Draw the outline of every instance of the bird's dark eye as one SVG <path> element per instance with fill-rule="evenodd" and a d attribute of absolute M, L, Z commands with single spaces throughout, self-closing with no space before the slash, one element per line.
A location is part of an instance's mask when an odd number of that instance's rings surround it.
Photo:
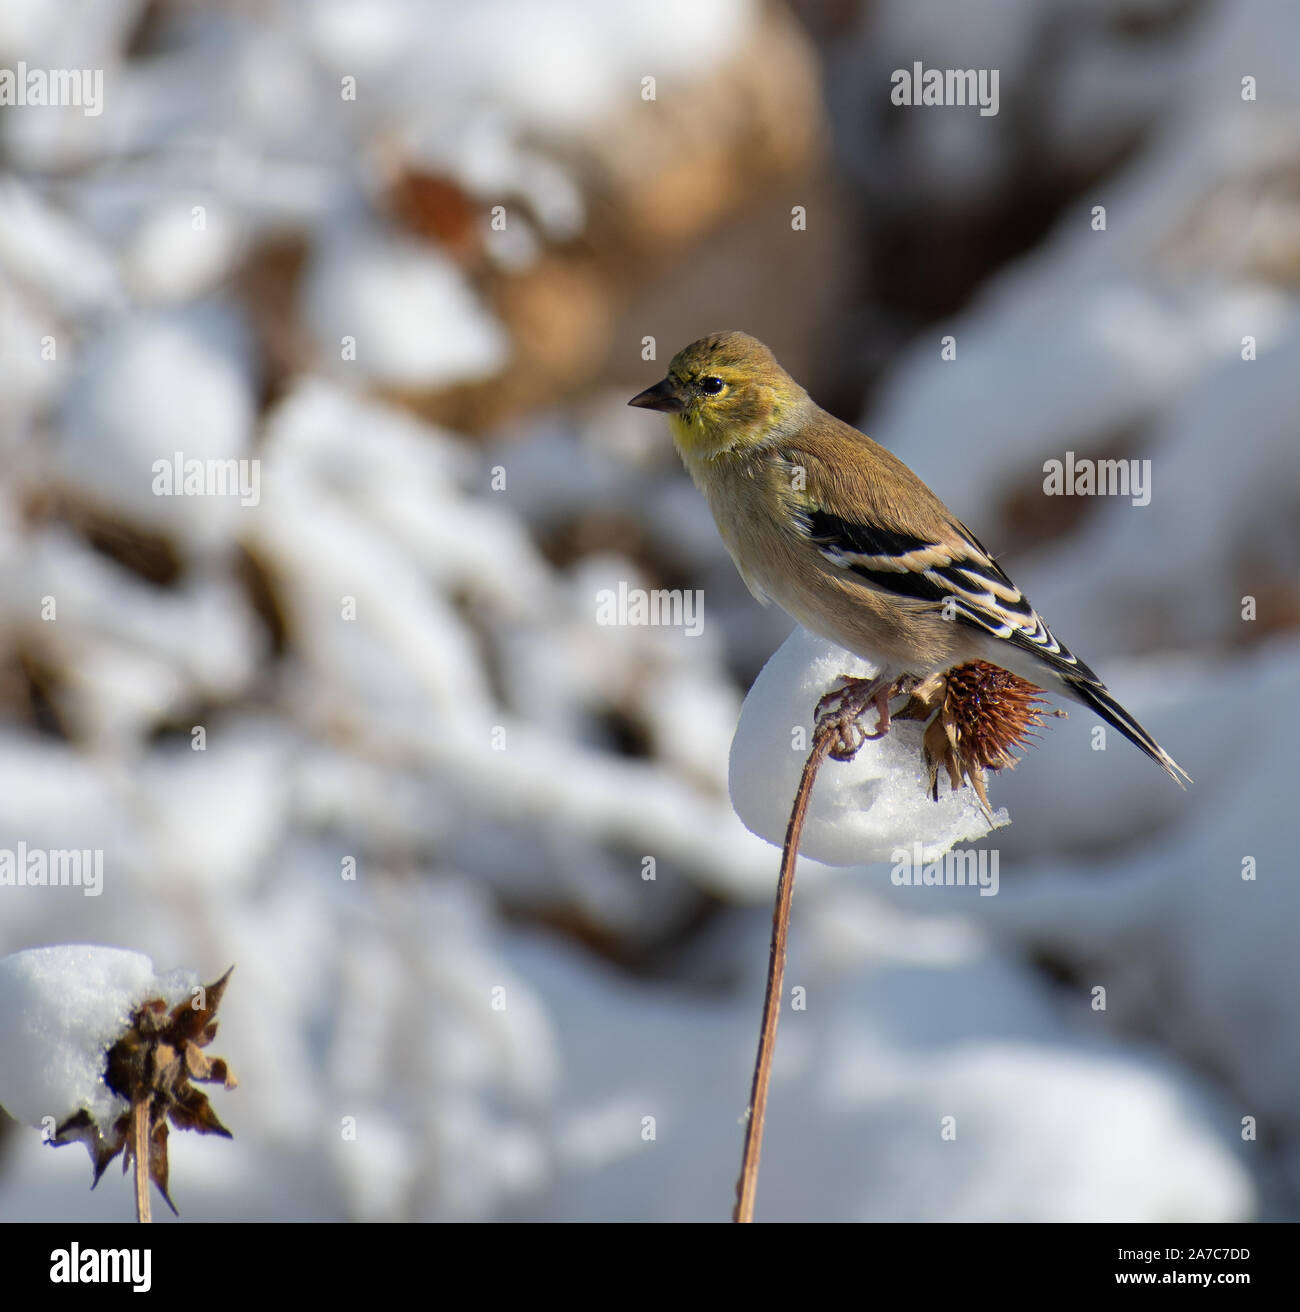
<path fill-rule="evenodd" d="M 700 379 L 699 383 L 699 387 L 702 392 L 709 395 L 715 395 L 721 392 L 725 385 L 722 379 L 714 376 L 707 376 Z"/>

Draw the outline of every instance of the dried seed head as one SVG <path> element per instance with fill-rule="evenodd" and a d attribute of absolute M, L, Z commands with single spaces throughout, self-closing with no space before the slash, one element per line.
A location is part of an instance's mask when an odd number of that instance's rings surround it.
<path fill-rule="evenodd" d="M 106 1129 L 95 1124 L 84 1110 L 57 1127 L 52 1143 L 86 1142 L 93 1159 L 93 1183 L 97 1183 L 109 1163 L 122 1152 L 124 1171 L 132 1160 L 131 1119 L 137 1106 L 148 1122 L 148 1174 L 174 1212 L 175 1208 L 168 1193 L 167 1120 L 177 1128 L 231 1137 L 216 1115 L 208 1099 L 192 1082 L 219 1083 L 231 1090 L 237 1082 L 224 1061 L 201 1052 L 217 1034 L 216 1014 L 230 976 L 229 970 L 199 997 L 181 1002 L 169 1010 L 162 999 L 146 1000 L 133 1015 L 131 1024 L 106 1055 L 105 1083 L 132 1106 Z"/>
<path fill-rule="evenodd" d="M 1063 717 L 1064 711 L 1046 711 L 1041 689 L 1012 673 L 985 661 L 974 661 L 956 667 L 920 685 L 902 714 L 906 718 L 924 719 L 933 714 L 923 741 L 931 794 L 937 801 L 939 769 L 945 769 L 954 792 L 968 781 L 988 812 L 989 808 L 983 771 L 1014 767 L 1018 759 L 1013 750 L 1024 746 L 1044 722 L 1045 713 Z"/>

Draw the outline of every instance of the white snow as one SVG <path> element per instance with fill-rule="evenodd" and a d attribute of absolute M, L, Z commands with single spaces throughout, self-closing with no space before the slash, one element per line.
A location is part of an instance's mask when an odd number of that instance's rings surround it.
<path fill-rule="evenodd" d="M 189 306 L 177 310 L 128 312 L 115 318 L 84 355 L 64 395 L 57 453 L 58 477 L 95 504 L 129 514 L 147 526 L 179 533 L 203 545 L 229 527 L 245 508 L 237 497 L 160 495 L 155 492 L 155 462 L 173 463 L 177 452 L 186 460 L 229 460 L 249 457 L 253 422 L 252 384 L 239 319 L 223 307 Z"/>
<path fill-rule="evenodd" d="M 998 958 L 978 936 L 917 919 L 909 909 L 892 919 L 875 895 L 847 885 L 797 899 L 786 985 L 804 988 L 808 1007 L 783 1009 L 765 1137 L 759 1220 L 1153 1220 L 1175 1215 L 1204 1220 L 1248 1220 L 1255 1205 L 1246 1166 L 1232 1154 L 1223 1108 L 1133 1045 L 1104 1046 L 1058 1014 L 1047 991 L 1021 968 Z M 525 1214 L 560 1220 L 716 1220 L 736 1173 L 766 958 L 768 917 L 754 917 L 744 934 L 713 935 L 704 946 L 711 959 L 743 971 L 747 996 L 720 998 L 672 989 L 639 990 L 540 941 L 519 943 L 513 955 L 548 1002 L 557 1027 L 563 1083 L 557 1093 L 556 1161 L 550 1180 Z M 923 960 L 908 960 L 921 931 L 932 947 Z"/>
<path fill-rule="evenodd" d="M 146 217 L 132 237 L 122 257 L 125 276 L 136 302 L 165 304 L 186 302 L 208 292 L 231 273 L 240 248 L 240 235 L 231 216 L 220 202 L 203 193 L 194 193 L 185 202 L 161 205 Z"/>
<path fill-rule="evenodd" d="M 180 970 L 159 976 L 148 957 L 136 952 L 100 946 L 78 945 L 29 949 L 0 958 L 0 1103 L 15 1119 L 50 1132 L 84 1108 L 105 1132 L 126 1106 L 104 1083 L 107 1052 L 126 1030 L 132 1013 L 147 1000 L 162 998 L 171 1007 L 182 1001 L 199 982 L 194 972 Z"/>
<path fill-rule="evenodd" d="M 800 852 L 830 865 L 863 865 L 894 860 L 894 852 L 921 843 L 924 861 L 932 861 L 958 843 L 978 840 L 1009 819 L 1005 810 L 996 812 L 990 825 L 972 789 L 966 786 L 954 794 L 943 776 L 937 803 L 929 793 L 921 752 L 922 724 L 896 720 L 885 738 L 865 743 L 851 762 L 823 761 L 816 779 Z M 793 800 L 813 736 L 813 709 L 823 695 L 839 686 L 839 675 L 868 678 L 877 673 L 873 665 L 798 627 L 764 667 L 745 699 L 730 754 L 730 792 L 737 813 L 751 831 L 778 846 L 782 845 Z M 876 715 L 870 711 L 863 723 L 873 729 Z"/>
<path fill-rule="evenodd" d="M 303 312 L 317 339 L 322 368 L 340 377 L 352 376 L 410 388 L 432 388 L 462 379 L 473 380 L 496 374 L 507 364 L 509 342 L 458 269 L 440 253 L 412 242 L 380 241 L 376 235 L 344 225 L 329 238 L 305 288 Z M 351 353 L 345 356 L 345 339 L 353 344 Z M 455 332 L 444 330 L 455 323 Z"/>

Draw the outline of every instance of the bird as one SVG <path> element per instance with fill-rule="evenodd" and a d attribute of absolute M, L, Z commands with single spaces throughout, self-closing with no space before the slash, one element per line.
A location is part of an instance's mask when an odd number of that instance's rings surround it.
<path fill-rule="evenodd" d="M 664 413 L 684 466 L 707 501 L 727 549 L 750 592 L 764 605 L 774 602 L 805 628 L 873 664 L 879 672 L 860 692 L 855 714 L 874 704 L 879 714 L 875 738 L 889 730 L 889 700 L 912 685 L 974 660 L 987 662 L 1090 708 L 1185 787 L 1192 779 L 1119 702 L 1094 671 L 1063 644 L 983 544 L 897 455 L 819 407 L 760 340 L 740 331 L 704 336 L 675 354 L 664 379 L 633 397 L 628 405 Z"/>

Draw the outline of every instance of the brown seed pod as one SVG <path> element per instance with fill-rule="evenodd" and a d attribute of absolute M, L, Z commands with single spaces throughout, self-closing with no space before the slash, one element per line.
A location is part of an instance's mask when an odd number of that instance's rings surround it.
<path fill-rule="evenodd" d="M 147 1000 L 133 1014 L 130 1025 L 107 1053 L 104 1078 L 107 1086 L 131 1105 L 106 1132 L 84 1110 L 57 1127 L 52 1141 L 55 1145 L 79 1140 L 89 1147 L 93 1161 L 93 1184 L 97 1184 L 108 1164 L 121 1152 L 125 1171 L 141 1148 L 147 1160 L 142 1166 L 171 1208 L 176 1211 L 169 1193 L 168 1120 L 175 1128 L 232 1137 L 195 1083 L 214 1083 L 233 1090 L 238 1083 L 223 1059 L 210 1057 L 203 1051 L 214 1039 L 218 1026 L 216 1015 L 233 967 L 219 979 L 170 1009 L 162 999 Z M 133 1121 L 141 1122 L 141 1138 L 133 1142 Z"/>
<path fill-rule="evenodd" d="M 931 795 L 938 800 L 938 773 L 944 769 L 954 792 L 969 781 L 987 813 L 990 809 L 985 786 L 984 771 L 1014 767 L 1019 758 L 1014 749 L 1027 745 L 1048 714 L 1063 718 L 1066 712 L 1046 710 L 1041 688 L 1006 670 L 985 661 L 972 661 L 927 680 L 914 691 L 911 700 L 897 718 L 930 719 L 923 741 Z"/>

